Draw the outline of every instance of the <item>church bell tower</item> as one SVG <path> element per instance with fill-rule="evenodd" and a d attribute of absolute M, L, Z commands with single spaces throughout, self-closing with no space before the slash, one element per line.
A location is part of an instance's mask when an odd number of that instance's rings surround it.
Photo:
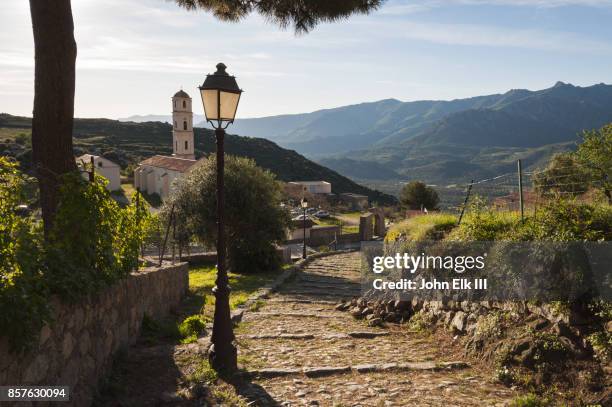
<path fill-rule="evenodd" d="M 173 109 L 173 156 L 179 158 L 195 160 L 194 149 L 193 115 L 192 110 L 192 98 L 185 92 L 181 89 L 172 97 Z"/>

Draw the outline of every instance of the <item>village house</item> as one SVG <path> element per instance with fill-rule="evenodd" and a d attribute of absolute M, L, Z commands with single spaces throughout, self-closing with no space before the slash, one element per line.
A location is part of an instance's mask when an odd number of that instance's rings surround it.
<path fill-rule="evenodd" d="M 173 138 L 172 142 L 173 150 L 172 156 L 157 155 L 142 161 L 134 171 L 134 184 L 137 189 L 148 194 L 158 194 L 163 200 L 171 194 L 173 182 L 187 172 L 196 163 L 195 156 L 192 104 L 192 100 L 186 92 L 180 90 L 172 97 L 173 115 Z"/>
<path fill-rule="evenodd" d="M 312 194 L 331 194 L 332 190 L 330 182 L 324 181 L 293 181 L 288 183 Z"/>
<path fill-rule="evenodd" d="M 115 191 L 121 189 L 120 174 L 120 166 L 117 164 L 103 157 L 90 154 L 84 154 L 76 158 L 77 165 L 81 171 L 83 178 L 88 179 L 88 172 L 92 170 L 89 166 L 91 163 L 93 157 L 94 172 L 108 179 L 108 183 L 106 187 L 108 191 Z"/>
<path fill-rule="evenodd" d="M 342 193 L 338 196 L 342 202 L 348 205 L 350 209 L 355 210 L 362 210 L 367 209 L 369 205 L 369 201 L 367 196 L 359 194 L 351 193 Z"/>

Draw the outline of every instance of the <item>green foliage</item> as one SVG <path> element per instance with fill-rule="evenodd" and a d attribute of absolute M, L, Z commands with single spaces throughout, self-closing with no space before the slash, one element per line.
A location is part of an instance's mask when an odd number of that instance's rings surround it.
<path fill-rule="evenodd" d="M 113 150 L 115 155 L 115 161 L 123 167 L 140 161 L 145 157 L 149 157 L 157 154 L 168 155 L 172 154 L 172 145 L 168 141 L 168 136 L 172 131 L 172 126 L 166 123 L 156 122 L 135 123 L 104 119 L 75 119 L 73 135 L 75 154 L 79 155 L 94 149 L 102 151 Z M 227 154 L 250 158 L 256 161 L 257 165 L 274 173 L 281 180 L 286 182 L 307 179 L 321 179 L 331 183 L 335 193 L 350 192 L 367 195 L 371 201 L 378 201 L 384 204 L 394 204 L 397 200 L 392 196 L 365 187 L 331 170 L 308 159 L 294 151 L 282 148 L 273 142 L 263 138 L 243 137 L 228 133 L 225 138 L 225 150 Z M 213 130 L 202 128 L 194 128 L 196 156 L 214 153 L 216 148 L 215 136 Z M 17 127 L 19 132 L 30 131 L 31 119 L 0 113 L 0 139 L 4 131 L 8 131 L 11 141 Z M 18 148 L 20 152 L 16 157 L 24 169 L 31 167 L 31 149 Z M 150 196 L 150 203 L 155 206 L 155 196 Z M 12 147 L 19 146 L 11 142 Z"/>
<path fill-rule="evenodd" d="M 60 192 L 60 202 L 54 223 L 54 227 L 50 234 L 46 248 L 46 264 L 50 278 L 49 283 L 52 291 L 59 294 L 64 299 L 77 300 L 123 277 L 137 268 L 139 249 L 143 242 L 145 227 L 149 215 L 142 199 L 134 199 L 124 210 L 111 197 L 105 186 L 106 180 L 99 175 L 93 184 L 82 179 L 79 174 L 67 174 L 62 181 Z"/>
<path fill-rule="evenodd" d="M 256 166 L 253 160 L 228 156 L 225 165 L 225 224 L 228 260 L 231 269 L 236 272 L 258 272 L 275 269 L 280 265 L 274 244 L 279 243 L 285 238 L 286 231 L 290 224 L 289 212 L 280 207 L 281 195 L 280 187 L 271 173 Z M 164 210 L 167 215 L 173 205 L 178 216 L 200 240 L 210 246 L 215 246 L 217 233 L 216 218 L 216 161 L 214 157 L 203 160 L 184 177 L 177 186 L 175 194 Z"/>
<path fill-rule="evenodd" d="M 605 331 L 598 331 L 588 336 L 587 339 L 593 348 L 595 354 L 602 362 L 606 363 L 612 360 L 612 333 Z"/>
<path fill-rule="evenodd" d="M 383 0 L 320 0 L 305 2 L 297 4 L 291 0 L 262 1 L 252 0 L 175 0 L 177 4 L 188 9 L 200 8 L 211 13 L 220 20 L 229 21 L 238 21 L 244 18 L 252 12 L 256 12 L 272 22 L 282 27 L 294 26 L 296 33 L 305 33 L 311 30 L 321 22 L 332 22 L 349 17 L 353 14 L 366 13 L 376 10 L 383 2 Z"/>
<path fill-rule="evenodd" d="M 392 242 L 404 238 L 409 241 L 437 240 L 456 226 L 457 218 L 455 215 L 444 213 L 435 213 L 426 215 L 413 217 L 393 225 L 389 229 L 385 237 L 385 242 Z"/>
<path fill-rule="evenodd" d="M 418 181 L 412 181 L 403 187 L 400 193 L 400 201 L 403 207 L 411 209 L 417 209 L 426 208 L 429 210 L 433 210 L 437 208 L 439 202 L 439 198 L 437 192 L 432 187 L 428 187 L 425 183 Z"/>
<path fill-rule="evenodd" d="M 590 176 L 583 166 L 579 165 L 573 154 L 569 153 L 560 153 L 553 156 L 549 162 L 545 170 L 534 174 L 533 179 L 535 189 L 540 195 L 549 196 L 559 193 L 575 196 L 585 193 L 589 189 L 590 183 Z"/>
<path fill-rule="evenodd" d="M 529 394 L 517 397 L 511 402 L 510 407 L 545 407 L 550 405 L 550 401 L 546 399 L 543 399 L 534 394 Z"/>
<path fill-rule="evenodd" d="M 21 350 L 31 344 L 42 324 L 50 319 L 47 302 L 48 290 L 42 279 L 40 240 L 40 229 L 30 218 L 18 216 L 15 212 L 16 205 L 24 203 L 24 189 L 29 180 L 19 172 L 17 165 L 4 157 L 0 157 L 0 332 L 8 337 L 12 349 Z"/>
<path fill-rule="evenodd" d="M 181 335 L 183 339 L 183 343 L 190 343 L 195 341 L 199 336 L 203 335 L 206 331 L 206 319 L 201 315 L 193 315 L 188 317 L 180 324 L 178 328 Z"/>
<path fill-rule="evenodd" d="M 76 301 L 119 279 L 138 267 L 138 254 L 149 215 L 142 199 L 134 199 L 132 204 L 123 209 L 111 198 L 105 187 L 105 179 L 100 177 L 93 183 L 85 182 L 78 173 L 64 175 L 60 192 L 60 201 L 53 229 L 46 240 L 42 238 L 42 227 L 30 217 L 19 217 L 15 212 L 16 206 L 24 202 L 26 185 L 32 181 L 23 176 L 14 163 L 0 156 L 0 332 L 7 336 L 13 349 L 22 350 L 32 344 L 43 323 L 49 321 L 48 298 L 56 294 L 61 300 Z"/>
<path fill-rule="evenodd" d="M 547 201 L 537 212 L 535 216 L 528 218 L 524 223 L 516 222 L 512 229 L 505 234 L 504 239 L 518 241 L 546 240 L 551 241 L 599 241 L 612 239 L 612 206 L 606 205 L 596 205 L 583 203 L 570 199 L 560 199 Z"/>
<path fill-rule="evenodd" d="M 612 197 L 611 193 L 612 185 L 612 180 L 610 176 L 612 173 L 612 122 L 598 130 L 586 131 L 582 133 L 582 140 L 573 156 L 578 163 L 582 165 L 585 170 L 589 172 L 593 180 L 601 183 L 601 187 L 606 195 L 609 203 L 612 203 Z"/>
<path fill-rule="evenodd" d="M 148 344 L 152 345 L 169 340 L 174 341 L 182 338 L 177 322 L 171 319 L 159 320 L 154 320 L 146 314 L 143 317 L 141 328 L 141 340 Z"/>
<path fill-rule="evenodd" d="M 507 233 L 521 221 L 517 213 L 496 211 L 487 207 L 484 201 L 480 197 L 476 196 L 471 202 L 462 221 L 461 225 L 452 231 L 447 240 L 470 241 L 492 241 L 498 239 L 502 236 Z"/>
<path fill-rule="evenodd" d="M 202 358 L 197 361 L 194 371 L 186 377 L 187 382 L 196 384 L 197 383 L 201 383 L 212 384 L 217 381 L 218 375 L 216 371 L 210 366 L 209 362 L 206 358 Z"/>
<path fill-rule="evenodd" d="M 599 241 L 612 239 L 612 206 L 579 202 L 573 199 L 559 197 L 545 202 L 538 209 L 535 215 L 528 217 L 522 223 L 518 213 L 514 212 L 498 211 L 487 207 L 481 199 L 475 199 L 468 210 L 460 226 L 453 230 L 448 236 L 448 240 L 469 241 L 491 241 L 495 240 L 516 241 Z"/>

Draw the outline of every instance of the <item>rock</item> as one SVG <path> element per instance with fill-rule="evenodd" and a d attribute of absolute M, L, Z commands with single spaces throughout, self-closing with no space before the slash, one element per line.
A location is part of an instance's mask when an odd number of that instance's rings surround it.
<path fill-rule="evenodd" d="M 410 306 L 411 304 L 409 301 L 397 300 L 394 303 L 394 307 L 396 311 L 402 313 L 410 310 Z"/>
<path fill-rule="evenodd" d="M 320 377 L 342 373 L 350 371 L 350 366 L 344 366 L 340 367 L 324 367 L 304 368 L 304 373 L 306 376 L 311 378 Z"/>
<path fill-rule="evenodd" d="M 361 311 L 361 315 L 364 316 L 366 316 L 373 313 L 374 312 L 371 308 L 367 307 L 365 308 Z"/>
<path fill-rule="evenodd" d="M 347 303 L 340 303 L 335 306 L 335 310 L 340 311 L 345 311 L 351 306 Z"/>
<path fill-rule="evenodd" d="M 64 339 L 62 345 L 62 354 L 64 358 L 64 359 L 68 359 L 72 352 L 74 345 L 74 340 L 71 334 L 67 333 L 66 335 L 65 333 Z"/>
<path fill-rule="evenodd" d="M 606 325 L 606 330 L 608 333 L 612 333 L 612 320 L 610 321 L 608 321 Z"/>
<path fill-rule="evenodd" d="M 370 314 L 366 315 L 365 319 L 369 321 L 370 320 L 375 319 L 373 318 L 377 318 L 378 317 L 374 314 Z"/>
<path fill-rule="evenodd" d="M 572 330 L 569 326 L 562 321 L 559 321 L 553 325 L 553 332 L 560 336 L 568 338 L 572 340 L 578 339 L 577 338 L 577 334 L 574 332 Z"/>
<path fill-rule="evenodd" d="M 167 403 L 172 403 L 179 402 L 183 399 L 175 393 L 165 392 L 163 392 L 160 396 L 159 398 L 162 402 Z"/>
<path fill-rule="evenodd" d="M 350 314 L 354 317 L 358 318 L 362 317 L 362 312 L 360 308 L 359 307 L 355 307 L 350 310 Z"/>
<path fill-rule="evenodd" d="M 543 329 L 547 327 L 549 323 L 546 319 L 540 318 L 538 318 L 533 321 L 529 322 L 527 325 L 533 329 L 533 330 L 538 331 Z"/>
<path fill-rule="evenodd" d="M 377 326 L 383 325 L 382 324 L 382 319 L 380 318 L 374 318 L 368 321 L 368 325 L 372 327 Z"/>
<path fill-rule="evenodd" d="M 380 336 L 386 336 L 390 334 L 387 332 L 351 332 L 347 334 L 351 337 L 362 339 L 369 339 L 374 338 Z"/>
<path fill-rule="evenodd" d="M 450 324 L 452 329 L 458 333 L 462 333 L 465 332 L 467 316 L 464 311 L 458 311 L 452 319 Z"/>
<path fill-rule="evenodd" d="M 357 365 L 353 366 L 353 370 L 358 371 L 356 372 L 362 373 L 369 372 L 377 370 L 377 365 L 373 364 L 363 364 L 361 365 Z"/>
<path fill-rule="evenodd" d="M 268 378 L 285 376 L 290 375 L 302 373 L 300 369 L 282 368 L 265 368 L 252 372 L 253 375 L 264 378 Z"/>
<path fill-rule="evenodd" d="M 398 321 L 398 315 L 393 312 L 391 312 L 387 314 L 384 319 L 386 322 L 390 322 L 394 323 Z"/>

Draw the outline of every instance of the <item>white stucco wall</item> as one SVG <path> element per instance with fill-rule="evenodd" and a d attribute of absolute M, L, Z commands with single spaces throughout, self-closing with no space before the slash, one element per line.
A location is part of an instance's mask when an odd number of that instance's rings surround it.
<path fill-rule="evenodd" d="M 331 183 L 324 181 L 298 181 L 296 182 L 291 182 L 291 184 L 301 185 L 301 186 L 305 187 L 308 192 L 314 194 L 330 194 L 332 191 L 331 187 Z"/>
<path fill-rule="evenodd" d="M 99 156 L 94 156 L 95 173 L 104 177 L 108 180 L 107 190 L 112 191 L 118 190 L 121 188 L 120 169 L 119 165 L 109 160 Z M 89 158 L 81 160 L 82 157 L 77 158 L 77 165 L 82 166 L 83 160 L 88 166 L 91 162 Z M 89 175 L 85 172 L 81 172 L 84 179 L 89 179 Z"/>
<path fill-rule="evenodd" d="M 174 181 L 182 176 L 183 174 L 177 171 L 151 166 L 142 165 L 135 170 L 134 184 L 136 188 L 139 188 L 143 192 L 150 194 L 158 194 L 162 199 L 166 199 L 174 191 Z M 168 177 L 168 193 L 166 194 L 164 190 L 164 178 Z"/>

